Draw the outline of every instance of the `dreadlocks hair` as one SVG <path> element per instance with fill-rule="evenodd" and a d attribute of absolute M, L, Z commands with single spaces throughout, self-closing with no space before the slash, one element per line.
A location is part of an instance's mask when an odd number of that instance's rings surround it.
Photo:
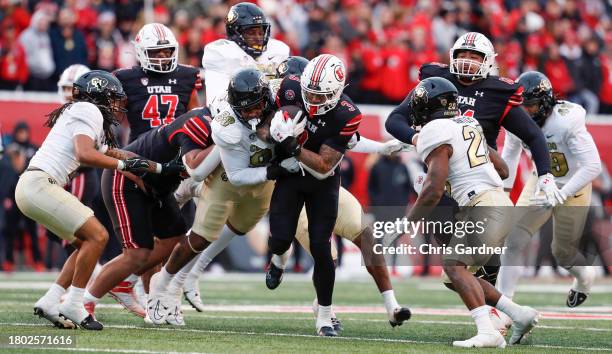
<path fill-rule="evenodd" d="M 99 109 L 102 115 L 103 119 L 103 129 L 105 137 L 105 144 L 111 148 L 118 147 L 117 140 L 111 128 L 119 124 L 112 109 L 106 106 L 96 104 L 95 102 L 91 102 Z M 73 102 L 68 102 L 46 115 L 47 120 L 44 124 L 44 126 L 51 128 L 55 125 L 57 121 L 64 111 L 72 105 L 76 101 L 71 101 Z M 86 100 L 82 101 L 90 102 Z"/>

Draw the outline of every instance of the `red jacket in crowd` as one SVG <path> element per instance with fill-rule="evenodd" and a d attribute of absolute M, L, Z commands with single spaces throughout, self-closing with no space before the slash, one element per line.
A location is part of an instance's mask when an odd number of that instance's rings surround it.
<path fill-rule="evenodd" d="M 19 42 L 15 42 L 11 45 L 5 47 L 5 43 L 1 44 L 0 51 L 2 54 L 0 57 L 0 80 L 7 81 L 18 82 L 23 84 L 27 81 L 29 73 L 27 63 L 25 51 Z"/>
<path fill-rule="evenodd" d="M 549 79 L 557 94 L 564 98 L 566 98 L 569 92 L 573 91 L 574 84 L 569 71 L 568 67 L 563 59 L 560 58 L 555 60 L 549 59 L 545 62 L 544 67 L 544 73 Z"/>

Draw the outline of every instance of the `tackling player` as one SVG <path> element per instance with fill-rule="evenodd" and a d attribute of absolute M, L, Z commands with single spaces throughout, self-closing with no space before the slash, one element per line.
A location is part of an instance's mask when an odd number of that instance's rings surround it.
<path fill-rule="evenodd" d="M 585 223 L 591 201 L 591 183 L 601 172 L 602 168 L 597 148 L 585 125 L 585 110 L 580 106 L 570 102 L 557 100 L 554 96 L 551 84 L 547 77 L 539 72 L 532 71 L 521 74 L 517 82 L 524 87 L 523 98 L 523 105 L 533 119 L 541 128 L 546 137 L 552 162 L 552 172 L 558 182 L 562 187 L 560 191 L 565 202 L 553 207 L 537 207 L 538 203 L 532 198 L 536 192 L 536 178 L 533 174 L 524 187 L 517 203 L 523 216 L 506 241 L 508 252 L 503 256 L 498 285 L 499 290 L 511 299 L 514 295 L 515 288 L 522 271 L 522 253 L 532 237 L 552 215 L 554 224 L 553 230 L 552 253 L 558 264 L 565 268 L 575 278 L 566 301 L 567 307 L 577 307 L 585 301 L 594 282 L 595 272 L 592 266 L 587 266 L 587 262 L 579 249 Z M 507 134 L 502 156 L 508 163 L 512 177 L 505 181 L 505 186 L 512 189 L 522 149 L 521 141 L 512 134 Z"/>
<path fill-rule="evenodd" d="M 486 221 L 486 227 L 481 231 L 467 232 L 462 238 L 455 234 L 448 243 L 448 251 L 444 253 L 444 271 L 452 282 L 454 288 L 470 311 L 478 329 L 477 335 L 467 340 L 452 342 L 455 347 L 506 347 L 506 340 L 493 326 L 486 303 L 503 311 L 513 319 L 513 332 L 509 342 L 516 345 L 538 322 L 538 312 L 531 308 L 517 305 L 501 294 L 488 282 L 474 277 L 466 266 L 486 264 L 492 256 L 492 252 L 478 253 L 460 253 L 459 248 L 484 246 L 501 247 L 512 226 L 512 218 L 508 217 L 507 209 L 513 205 L 502 189 L 502 181 L 494 165 L 505 164 L 493 150 L 490 154 L 480 124 L 473 117 L 457 116 L 457 90 L 451 82 L 443 78 L 429 78 L 421 81 L 410 94 L 414 123 L 422 127 L 416 147 L 417 152 L 428 168 L 427 176 L 420 194 L 408 215 L 408 221 L 415 222 L 426 218 L 442 197 L 446 189 L 459 206 L 458 221 Z"/>
<path fill-rule="evenodd" d="M 37 301 L 34 308 L 35 314 L 45 318 L 61 328 L 78 326 L 91 330 L 100 330 L 104 327 L 86 312 L 83 303 L 84 289 L 108 238 L 108 233 L 94 215 L 92 209 L 82 204 L 75 196 L 60 187 L 68 183 L 80 164 L 126 172 L 154 172 L 156 164 L 140 158 L 127 158 L 127 153 L 114 149 L 116 144 L 111 127 L 118 123 L 114 114 L 121 111 L 125 94 L 119 81 L 108 72 L 96 70 L 80 76 L 73 85 L 73 99 L 49 114 L 46 124 L 51 130 L 40 148 L 19 180 L 15 193 L 16 203 L 22 212 L 77 248 L 69 257 L 56 281 L 42 298 Z M 60 305 L 60 298 L 70 285 L 67 295 Z"/>

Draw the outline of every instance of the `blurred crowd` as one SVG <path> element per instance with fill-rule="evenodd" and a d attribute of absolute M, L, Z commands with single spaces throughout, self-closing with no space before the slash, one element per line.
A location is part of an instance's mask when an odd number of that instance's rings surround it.
<path fill-rule="evenodd" d="M 428 61 L 448 62 L 448 52 L 457 37 L 468 31 L 479 31 L 491 38 L 498 54 L 499 75 L 514 79 L 523 71 L 536 69 L 545 73 L 550 79 L 559 96 L 583 104 L 590 113 L 612 113 L 612 3 L 604 0 L 432 0 L 253 0 L 267 13 L 272 24 L 272 36 L 287 43 L 294 53 L 310 58 L 320 53 L 331 53 L 343 58 L 349 70 L 347 93 L 359 103 L 392 104 L 399 103 L 417 82 L 419 67 Z M 110 70 L 134 65 L 135 61 L 130 42 L 145 21 L 143 0 L 0 0 L 0 89 L 55 90 L 58 76 L 69 64 L 80 63 L 98 69 Z M 225 36 L 225 16 L 230 6 L 239 1 L 201 0 L 153 0 L 150 20 L 171 26 L 181 45 L 180 62 L 199 67 L 205 44 Z"/>

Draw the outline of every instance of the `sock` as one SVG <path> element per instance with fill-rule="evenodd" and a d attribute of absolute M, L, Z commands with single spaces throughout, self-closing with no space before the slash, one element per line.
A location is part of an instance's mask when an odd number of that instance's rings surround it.
<path fill-rule="evenodd" d="M 400 306 L 395 297 L 393 288 L 392 290 L 387 290 L 381 293 L 381 294 L 383 298 L 386 310 L 388 314 L 392 317 L 395 309 L 400 307 Z"/>
<path fill-rule="evenodd" d="M 595 272 L 592 266 L 574 266 L 567 268 L 565 268 L 571 275 L 575 277 L 575 281 L 572 287 L 574 290 L 585 293 L 589 293 L 594 279 Z"/>
<path fill-rule="evenodd" d="M 92 302 L 95 304 L 96 304 L 99 302 L 100 298 L 93 296 L 87 289 L 84 294 L 84 301 L 85 303 Z"/>
<path fill-rule="evenodd" d="M 518 318 L 521 314 L 522 310 L 522 306 L 515 303 L 510 299 L 504 295 L 501 296 L 495 307 L 496 308 L 504 312 L 514 320 Z"/>
<path fill-rule="evenodd" d="M 212 260 L 215 257 L 228 246 L 230 242 L 234 237 L 239 235 L 235 233 L 226 225 L 225 225 L 218 239 L 211 243 L 202 253 L 198 258 L 198 262 L 192 269 L 190 273 L 190 278 L 192 275 L 195 279 L 199 279 L 199 276 L 203 273 L 205 269 Z"/>
<path fill-rule="evenodd" d="M 515 265 L 507 265 L 500 267 L 496 287 L 501 293 L 510 299 L 512 299 L 515 293 L 516 287 L 519 280 L 523 271 L 523 266 Z"/>
<path fill-rule="evenodd" d="M 171 293 L 179 292 L 179 290 L 182 290 L 186 279 L 190 273 L 192 269 L 198 261 L 198 257 L 194 257 L 193 259 L 177 272 L 173 278 L 168 286 L 168 292 Z M 191 288 L 185 290 L 192 290 Z"/>
<path fill-rule="evenodd" d="M 56 283 L 55 283 L 51 285 L 51 286 L 48 290 L 43 297 L 47 301 L 54 303 L 59 303 L 61 296 L 67 291 L 63 287 Z"/>
<path fill-rule="evenodd" d="M 74 286 L 70 286 L 68 290 L 67 295 L 65 301 L 66 303 L 77 304 L 83 305 L 83 301 L 85 290 L 84 288 L 78 288 Z"/>
<path fill-rule="evenodd" d="M 318 307 L 318 311 L 316 323 L 316 328 L 319 329 L 323 327 L 333 327 L 332 322 L 331 324 L 332 311 L 332 307 L 331 305 L 327 306 L 323 306 L 319 305 Z"/>
<path fill-rule="evenodd" d="M 485 305 L 477 307 L 471 310 L 471 315 L 475 322 L 479 333 L 488 333 L 495 332 L 495 329 L 493 325 L 489 316 L 489 307 Z"/>
<path fill-rule="evenodd" d="M 173 275 L 167 272 L 165 266 L 159 271 L 158 275 L 159 274 L 156 280 L 156 285 L 155 283 L 156 289 L 163 291 L 165 291 L 173 277 Z"/>
<path fill-rule="evenodd" d="M 135 274 L 130 274 L 129 276 L 124 279 L 124 281 L 129 282 L 133 284 L 137 282 L 138 280 L 138 276 Z"/>
<path fill-rule="evenodd" d="M 276 267 L 284 270 L 287 262 L 292 252 L 292 246 L 290 246 L 288 250 L 282 255 L 278 255 L 274 254 L 272 256 L 271 261 Z"/>

